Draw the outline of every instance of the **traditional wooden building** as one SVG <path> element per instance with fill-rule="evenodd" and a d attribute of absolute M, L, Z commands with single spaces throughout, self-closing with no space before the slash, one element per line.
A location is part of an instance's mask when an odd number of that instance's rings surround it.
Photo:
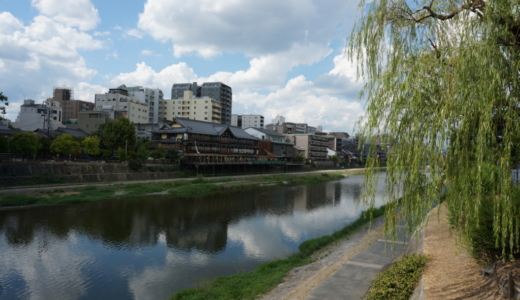
<path fill-rule="evenodd" d="M 183 164 L 203 165 L 220 164 L 250 164 L 257 159 L 257 152 L 259 139 L 247 134 L 243 129 L 229 125 L 213 123 L 181 118 L 175 118 L 172 123 L 152 132 L 152 141 L 162 145 L 167 149 L 176 149 L 180 151 L 183 157 Z"/>

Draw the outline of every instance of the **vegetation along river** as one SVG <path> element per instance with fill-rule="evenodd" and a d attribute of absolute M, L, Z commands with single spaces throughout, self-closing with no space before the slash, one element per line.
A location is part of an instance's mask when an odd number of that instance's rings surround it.
<path fill-rule="evenodd" d="M 266 186 L 243 190 L 228 190 L 211 195 L 194 197 L 152 196 L 120 200 L 111 200 L 82 204 L 31 207 L 0 211 L 0 299 L 168 299 L 174 292 L 216 277 L 252 270 L 261 263 L 284 257 L 297 251 L 303 241 L 331 233 L 357 219 L 364 207 L 357 204 L 361 194 L 363 175 L 358 175 L 325 183 L 295 186 Z M 384 176 L 381 176 L 376 199 L 378 205 L 382 204 Z"/>

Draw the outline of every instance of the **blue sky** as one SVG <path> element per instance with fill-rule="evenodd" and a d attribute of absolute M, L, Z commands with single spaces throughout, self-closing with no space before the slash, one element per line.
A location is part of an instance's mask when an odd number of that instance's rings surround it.
<path fill-rule="evenodd" d="M 356 66 L 344 56 L 345 42 L 357 14 L 358 0 L 333 1 L 329 0 L 150 0 L 145 1 L 49 0 L 0 0 L 0 89 L 10 102 L 6 117 L 14 121 L 24 98 L 40 102 L 51 96 L 53 87 L 66 86 L 74 89 L 75 98 L 93 102 L 95 93 L 102 93 L 121 84 L 161 88 L 166 98 L 170 98 L 172 83 L 191 82 L 221 81 L 233 87 L 233 114 L 263 114 L 267 123 L 277 115 L 284 115 L 287 121 L 307 123 L 314 126 L 322 125 L 325 131 L 352 131 L 356 122 L 363 113 L 363 103 L 356 98 L 363 83 L 356 79 Z"/>

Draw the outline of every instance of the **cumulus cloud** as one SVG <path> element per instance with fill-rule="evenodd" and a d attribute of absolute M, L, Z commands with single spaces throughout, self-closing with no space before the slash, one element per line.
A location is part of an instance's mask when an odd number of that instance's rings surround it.
<path fill-rule="evenodd" d="M 91 2 L 90 0 L 32 0 L 31 3 L 34 7 L 38 9 L 40 13 L 53 19 L 67 26 L 77 27 L 83 31 L 91 30 L 97 27 L 100 21 L 98 11 Z"/>
<path fill-rule="evenodd" d="M 348 15 L 354 12 L 357 2 L 352 0 L 338 2 L 313 0 L 287 1 L 267 0 L 263 1 L 245 0 L 224 0 L 220 1 L 198 0 L 187 1 L 177 0 L 148 0 L 145 4 L 143 13 L 139 15 L 138 27 L 149 34 L 157 40 L 173 42 L 173 54 L 178 57 L 186 54 L 195 53 L 207 58 L 220 54 L 225 51 L 232 52 L 238 51 L 250 56 L 254 56 L 285 51 L 292 48 L 295 44 L 302 45 L 309 43 L 327 45 L 340 31 L 345 23 L 352 22 Z"/>
<path fill-rule="evenodd" d="M 43 99 L 50 96 L 53 86 L 72 86 L 82 81 L 89 81 L 97 71 L 88 68 L 84 58 L 79 54 L 78 50 L 88 50 L 101 49 L 104 43 L 95 39 L 90 35 L 56 21 L 49 17 L 40 15 L 34 18 L 30 24 L 25 25 L 8 12 L 2 12 L 0 16 L 0 60 L 3 66 L 0 70 L 0 90 L 10 98 L 11 102 L 20 101 L 24 98 L 39 98 Z M 8 118 L 14 119 L 16 114 L 10 106 L 8 112 Z"/>

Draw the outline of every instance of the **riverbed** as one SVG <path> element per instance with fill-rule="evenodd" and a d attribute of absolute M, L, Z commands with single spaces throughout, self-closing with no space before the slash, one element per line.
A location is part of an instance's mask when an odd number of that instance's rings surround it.
<path fill-rule="evenodd" d="M 33 207 L 0 211 L 0 299 L 164 299 L 181 289 L 196 286 L 214 278 L 251 270 L 262 263 L 286 256 L 297 251 L 298 245 L 305 240 L 328 234 L 343 227 L 358 218 L 364 207 L 358 204 L 362 189 L 363 176 L 353 176 L 340 180 L 318 184 L 294 186 L 283 185 L 260 187 L 244 190 L 228 190 L 211 195 L 196 197 L 176 197 L 169 195 L 105 201 L 83 204 Z M 384 176 L 381 176 L 376 201 L 378 205 L 382 204 Z"/>

